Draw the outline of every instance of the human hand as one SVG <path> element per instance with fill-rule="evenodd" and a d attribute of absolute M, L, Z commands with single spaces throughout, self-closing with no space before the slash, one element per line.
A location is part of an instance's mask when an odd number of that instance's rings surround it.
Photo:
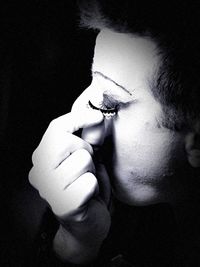
<path fill-rule="evenodd" d="M 73 262 L 80 262 L 85 260 L 76 256 L 84 251 L 86 258 L 91 257 L 89 250 L 94 255 L 107 235 L 110 225 L 110 215 L 107 207 L 110 196 L 110 190 L 109 179 L 106 171 L 102 163 L 95 167 L 92 157 L 94 153 L 92 146 L 87 142 L 72 133 L 82 128 L 87 128 L 84 134 L 84 138 L 88 140 L 88 136 L 93 136 L 93 142 L 97 144 L 102 142 L 105 132 L 103 117 L 99 111 L 85 109 L 79 112 L 74 109 L 71 112 L 51 122 L 38 147 L 33 154 L 33 167 L 30 172 L 29 177 L 30 182 L 39 192 L 42 198 L 46 200 L 61 223 L 61 228 L 57 235 L 57 245 L 59 252 L 63 257 Z M 66 251 L 60 251 L 64 241 L 66 244 Z M 67 235 L 67 239 L 62 237 L 60 235 Z M 98 133 L 92 135 L 91 132 Z M 59 242 L 63 243 L 59 247 Z"/>

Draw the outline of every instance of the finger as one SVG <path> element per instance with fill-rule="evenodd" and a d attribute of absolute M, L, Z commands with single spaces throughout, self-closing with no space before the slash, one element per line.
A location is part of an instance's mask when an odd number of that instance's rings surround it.
<path fill-rule="evenodd" d="M 87 127 L 83 129 L 81 137 L 82 137 L 82 139 L 93 146 L 99 147 L 97 146 L 102 146 L 104 142 L 104 140 L 107 136 L 111 135 L 112 129 L 113 120 L 111 119 L 104 119 L 102 122 L 93 126 Z"/>
<path fill-rule="evenodd" d="M 81 114 L 71 113 L 66 114 L 51 122 L 40 143 L 37 149 L 33 152 L 32 160 L 34 165 L 40 165 L 46 168 L 51 168 L 49 169 L 55 168 L 66 158 L 77 149 L 80 148 L 86 149 L 88 152 L 92 154 L 92 147 L 86 142 L 85 142 L 80 138 L 70 133 L 77 129 L 98 123 L 103 119 L 101 112 L 96 112 L 90 111 L 92 112 L 86 112 Z"/>
<path fill-rule="evenodd" d="M 104 140 L 105 130 L 105 122 L 103 118 L 104 118 L 101 112 L 99 111 L 96 112 L 100 112 L 102 116 L 102 120 L 97 124 L 97 123 L 94 125 L 88 125 L 84 127 L 83 126 L 82 136 L 81 136 L 84 140 L 92 145 L 102 145 Z M 89 87 L 77 98 L 72 107 L 72 111 L 77 112 L 80 108 L 81 107 L 83 108 L 85 103 L 89 103 L 88 102 L 93 95 L 94 98 L 94 91 L 92 87 L 91 88 Z M 95 111 L 90 108 L 89 110 L 91 111 Z M 96 93 L 98 92 L 95 92 L 95 97 L 97 97 Z M 99 98 L 101 96 L 98 96 L 98 100 Z"/>
<path fill-rule="evenodd" d="M 49 128 L 51 130 L 52 126 L 54 130 L 63 131 L 71 133 L 73 133 L 78 130 L 82 128 L 89 127 L 95 125 L 99 123 L 103 120 L 103 116 L 101 112 L 97 110 L 94 110 L 85 106 L 84 109 L 80 107 L 80 110 L 73 111 L 67 114 L 63 115 L 56 119 L 51 122 Z"/>
<path fill-rule="evenodd" d="M 47 195 L 50 194 L 55 194 L 56 191 L 60 191 L 60 190 L 59 186 L 54 176 L 52 171 L 50 172 L 45 172 L 39 168 L 37 168 L 33 166 L 29 173 L 29 176 L 28 176 L 30 184 L 36 189 L 38 190 L 40 195 L 43 199 L 47 199 Z"/>
<path fill-rule="evenodd" d="M 65 189 L 61 188 L 56 181 L 56 179 L 52 179 L 55 176 L 49 175 L 47 176 L 51 178 L 50 181 L 46 179 L 47 175 L 43 179 L 33 179 L 38 177 L 38 173 L 35 173 L 35 169 L 33 167 L 29 174 L 29 180 L 32 185 L 37 189 L 41 197 L 48 202 L 52 209 L 55 214 L 59 217 L 67 216 L 71 216 L 75 214 L 84 212 L 83 205 L 86 204 L 89 199 L 94 195 L 98 195 L 98 185 L 96 177 L 92 173 L 88 172 L 82 175 L 72 183 Z"/>
<path fill-rule="evenodd" d="M 87 172 L 95 173 L 95 167 L 92 158 L 90 154 L 87 150 L 83 149 L 78 149 L 59 165 L 59 166 L 54 172 L 55 178 L 60 185 L 61 189 L 65 189 L 69 186 L 77 179 L 82 175 Z"/>
<path fill-rule="evenodd" d="M 91 173 L 87 172 L 74 181 L 67 189 L 63 190 L 56 196 L 50 195 L 48 199 L 54 213 L 59 217 L 63 218 L 69 216 L 73 216 L 73 214 L 77 214 L 77 210 L 78 210 L 88 202 L 93 196 L 97 194 L 98 190 L 98 185 L 96 177 Z M 80 212 L 84 212 L 82 208 Z"/>
<path fill-rule="evenodd" d="M 38 147 L 34 152 L 32 158 L 33 164 L 42 166 L 45 168 L 51 168 L 49 169 L 55 168 L 66 158 L 77 149 L 80 148 L 86 149 L 90 153 L 92 153 L 92 147 L 86 142 L 85 142 L 80 138 L 70 133 L 81 128 L 93 125 L 100 122 L 103 118 L 101 112 L 91 110 L 91 112 L 88 111 L 79 115 L 74 112 L 73 114 L 71 113 L 66 114 L 51 122 L 40 143 Z"/>
<path fill-rule="evenodd" d="M 50 134 L 50 131 L 42 140 L 40 144 L 34 152 L 32 156 L 32 161 L 34 166 L 38 166 L 38 168 L 49 170 L 52 170 L 56 168 L 67 158 L 75 151 L 79 149 L 84 149 L 88 151 L 91 155 L 93 154 L 93 150 L 90 144 L 89 144 L 80 138 L 74 135 L 64 132 L 57 132 L 57 130 L 54 134 L 53 130 Z"/>
<path fill-rule="evenodd" d="M 82 134 L 81 136 L 83 140 L 84 140 L 88 143 L 94 146 L 101 146 L 103 144 L 105 137 L 105 125 L 103 120 L 102 122 L 97 125 L 88 127 L 83 129 Z"/>
<path fill-rule="evenodd" d="M 49 171 L 34 167 L 31 170 L 29 174 L 29 181 L 33 187 L 37 189 L 44 198 L 48 192 L 46 191 L 52 192 L 52 187 L 54 191 L 55 190 L 60 190 L 60 191 L 64 190 L 69 186 L 77 179 L 82 175 L 87 172 L 95 173 L 95 167 L 91 156 L 88 151 L 83 149 L 79 149 L 69 156 L 66 160 L 62 162 L 57 169 Z"/>

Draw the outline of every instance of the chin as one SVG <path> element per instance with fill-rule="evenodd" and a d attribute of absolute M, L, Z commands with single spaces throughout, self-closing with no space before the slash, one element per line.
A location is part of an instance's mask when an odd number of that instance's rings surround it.
<path fill-rule="evenodd" d="M 132 206 L 146 206 L 161 203 L 166 202 L 160 196 L 160 195 L 155 189 L 148 186 L 144 186 L 141 188 L 136 190 L 128 191 L 117 190 L 113 190 L 113 194 L 116 199 L 125 204 Z"/>

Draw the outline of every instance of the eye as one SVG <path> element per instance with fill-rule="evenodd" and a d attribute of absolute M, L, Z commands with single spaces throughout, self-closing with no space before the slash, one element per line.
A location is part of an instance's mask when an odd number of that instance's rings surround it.
<path fill-rule="evenodd" d="M 90 99 L 88 103 L 91 108 L 97 110 L 101 111 L 104 116 L 107 117 L 112 117 L 116 115 L 118 110 L 117 107 L 116 103 L 113 103 L 109 102 L 109 106 L 107 101 L 107 104 L 105 98 L 104 101 L 103 101 L 98 105 L 101 107 L 97 107 L 91 103 Z"/>

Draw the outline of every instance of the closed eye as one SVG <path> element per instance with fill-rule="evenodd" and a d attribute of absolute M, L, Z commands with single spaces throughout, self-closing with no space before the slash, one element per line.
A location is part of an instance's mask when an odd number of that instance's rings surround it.
<path fill-rule="evenodd" d="M 102 102 L 100 103 L 100 107 L 96 107 L 95 104 L 94 106 L 90 100 L 89 101 L 88 103 L 91 108 L 97 110 L 101 111 L 103 113 L 110 113 L 108 112 L 112 113 L 116 113 L 117 112 L 117 108 L 116 107 L 114 108 L 110 108 L 106 106 L 104 102 Z"/>

